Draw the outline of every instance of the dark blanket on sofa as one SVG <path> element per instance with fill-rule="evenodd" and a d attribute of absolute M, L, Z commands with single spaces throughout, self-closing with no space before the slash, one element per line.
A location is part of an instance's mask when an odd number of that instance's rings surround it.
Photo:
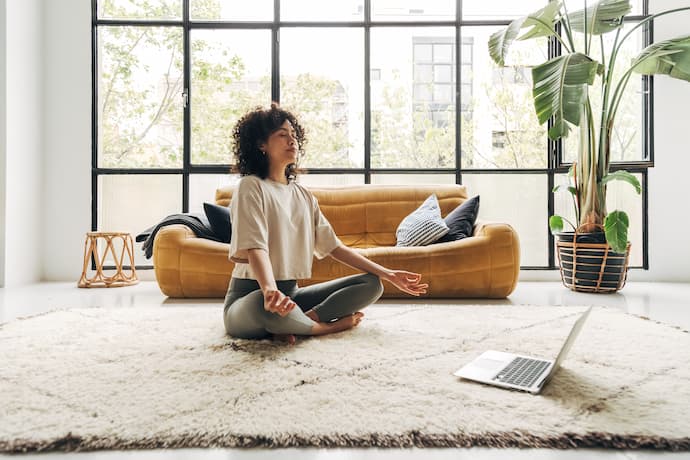
<path fill-rule="evenodd" d="M 215 241 L 222 241 L 216 235 L 211 228 L 209 221 L 205 215 L 198 213 L 182 213 L 180 214 L 173 214 L 166 217 L 157 224 L 145 230 L 136 236 L 136 242 L 144 242 L 142 248 L 148 260 L 152 257 L 154 239 L 158 231 L 165 226 L 175 224 L 181 224 L 186 226 L 192 230 L 197 237 L 209 239 Z"/>

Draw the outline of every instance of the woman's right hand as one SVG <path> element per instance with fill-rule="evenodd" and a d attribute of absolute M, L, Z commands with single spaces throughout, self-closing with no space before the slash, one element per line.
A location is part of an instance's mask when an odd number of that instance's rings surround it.
<path fill-rule="evenodd" d="M 286 316 L 297 305 L 290 297 L 285 295 L 277 289 L 267 289 L 264 293 L 264 306 L 265 310 L 279 315 L 282 317 Z"/>

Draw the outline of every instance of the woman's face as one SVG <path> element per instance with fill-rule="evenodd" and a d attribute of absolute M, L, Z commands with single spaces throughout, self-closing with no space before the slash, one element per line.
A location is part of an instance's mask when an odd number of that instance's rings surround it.
<path fill-rule="evenodd" d="M 269 158 L 270 165 L 288 165 L 296 162 L 298 154 L 298 147 L 295 130 L 287 119 L 279 128 L 270 135 L 266 142 L 259 147 L 264 151 Z"/>

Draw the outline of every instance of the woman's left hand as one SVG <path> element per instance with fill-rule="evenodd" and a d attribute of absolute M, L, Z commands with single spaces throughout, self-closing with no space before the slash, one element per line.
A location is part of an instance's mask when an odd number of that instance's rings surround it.
<path fill-rule="evenodd" d="M 402 291 L 415 296 L 419 296 L 421 294 L 425 294 L 427 291 L 428 284 L 420 283 L 421 279 L 421 274 L 399 270 L 393 270 L 383 279 L 385 279 Z"/>

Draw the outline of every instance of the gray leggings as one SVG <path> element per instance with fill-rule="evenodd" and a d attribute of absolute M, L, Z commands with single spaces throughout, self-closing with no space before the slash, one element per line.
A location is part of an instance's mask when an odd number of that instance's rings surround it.
<path fill-rule="evenodd" d="M 371 274 L 361 274 L 341 278 L 305 287 L 299 288 L 295 280 L 277 281 L 278 289 L 293 300 L 299 306 L 283 317 L 265 310 L 263 294 L 256 280 L 232 278 L 224 302 L 224 322 L 227 333 L 237 338 L 258 339 L 264 338 L 271 334 L 311 335 L 312 328 L 316 323 L 304 313 L 313 309 L 317 314 L 320 321 L 327 322 L 355 313 L 379 299 L 383 292 L 383 287 L 378 277 Z"/>

